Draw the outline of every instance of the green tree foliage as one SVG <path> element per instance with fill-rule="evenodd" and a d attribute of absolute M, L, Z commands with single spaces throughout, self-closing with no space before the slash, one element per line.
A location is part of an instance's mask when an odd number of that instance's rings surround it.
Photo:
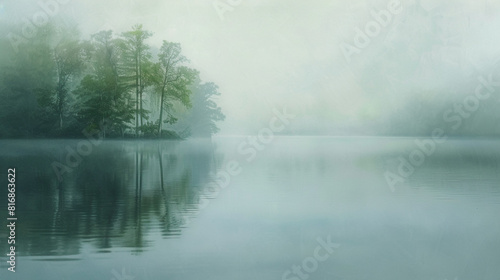
<path fill-rule="evenodd" d="M 181 53 L 181 44 L 164 41 L 159 53 L 159 61 L 156 66 L 157 74 L 156 85 L 156 89 L 160 96 L 158 128 L 158 134 L 161 138 L 162 124 L 164 122 L 171 124 L 175 123 L 177 120 L 172 114 L 172 109 L 174 105 L 174 102 L 179 102 L 186 107 L 190 107 L 190 96 L 191 92 L 189 87 L 197 78 L 199 74 L 198 71 L 188 68 L 182 64 L 188 61 Z M 167 115 L 164 121 L 163 119 L 163 115 L 164 111 Z"/>
<path fill-rule="evenodd" d="M 198 137 L 207 137 L 219 132 L 216 122 L 225 120 L 225 116 L 214 100 L 220 93 L 217 86 L 213 82 L 200 84 L 199 81 L 193 86 L 192 95 L 192 107 L 186 118 L 186 124 L 190 129 L 190 135 Z"/>
<path fill-rule="evenodd" d="M 85 64 L 84 62 L 85 58 L 85 52 L 82 44 L 80 41 L 72 40 L 70 41 L 63 41 L 54 47 L 53 52 L 56 74 L 56 85 L 53 91 L 55 98 L 55 111 L 58 117 L 59 123 L 59 129 L 63 130 L 63 120 L 70 112 L 68 111 L 69 105 L 69 94 L 70 88 L 69 83 L 73 81 L 78 74 L 83 71 Z"/>
<path fill-rule="evenodd" d="M 116 40 L 112 36 L 112 31 L 102 31 L 92 36 L 90 44 L 92 51 L 92 57 L 91 65 L 92 71 L 81 80 L 80 85 L 76 92 L 79 99 L 79 118 L 86 128 L 98 128 L 100 123 L 105 122 L 109 124 L 103 128 L 102 134 L 104 138 L 109 133 L 123 136 L 128 124 L 134 117 L 133 103 L 130 102 L 128 92 L 130 87 L 126 82 L 126 78 L 121 74 L 119 61 L 121 57 L 121 51 Z"/>
<path fill-rule="evenodd" d="M 0 97 L 2 101 L 0 104 L 0 136 L 5 137 L 27 137 L 44 136 L 51 128 L 51 120 L 50 112 L 45 112 L 44 108 L 40 107 L 38 103 L 38 89 L 45 88 L 54 88 L 54 83 L 55 65 L 53 60 L 52 51 L 47 34 L 52 34 L 52 28 L 48 26 L 39 32 L 37 36 L 32 39 L 29 44 L 23 43 L 18 46 L 18 52 L 11 52 L 5 51 L 5 56 L 0 67 L 0 80 L 1 86 Z"/>
<path fill-rule="evenodd" d="M 32 40 L 17 45 L 18 52 L 0 59 L 0 97 L 4 102 L 0 103 L 0 138 L 22 137 L 82 137 L 82 129 L 100 129 L 102 137 L 126 137 L 130 135 L 149 137 L 180 137 L 173 125 L 181 118 L 185 130 L 192 130 L 198 136 L 209 136 L 218 131 L 216 122 L 223 120 L 224 116 L 212 98 L 219 94 L 216 85 L 212 83 L 201 84 L 198 71 L 189 67 L 187 58 L 183 54 L 179 43 L 164 41 L 156 56 L 152 55 L 147 40 L 153 35 L 140 25 L 135 25 L 132 30 L 114 37 L 112 31 L 102 31 L 93 35 L 87 40 L 82 40 L 76 31 L 63 30 L 63 28 L 49 24 L 40 30 Z M 190 121 L 194 121 L 194 127 L 190 129 Z M 0 38 L 0 46 L 6 45 Z M 99 126 L 105 122 L 106 126 Z"/>
<path fill-rule="evenodd" d="M 136 137 L 138 136 L 139 128 L 139 119 L 142 126 L 143 123 L 143 118 L 145 113 L 143 109 L 143 93 L 146 85 L 144 79 L 145 74 L 144 69 L 145 64 L 150 64 L 151 55 L 149 51 L 149 47 L 145 42 L 145 40 L 152 36 L 152 33 L 144 30 L 142 25 L 135 25 L 131 31 L 127 31 L 122 34 L 123 40 L 122 46 L 124 54 L 125 64 L 132 75 L 128 76 L 134 80 L 133 84 L 135 88 L 135 129 Z"/>

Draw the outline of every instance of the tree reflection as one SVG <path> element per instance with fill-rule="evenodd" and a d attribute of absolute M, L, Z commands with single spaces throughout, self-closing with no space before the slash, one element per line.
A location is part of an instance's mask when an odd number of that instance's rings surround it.
<path fill-rule="evenodd" d="M 182 142 L 171 141 L 163 142 L 139 142 L 111 141 L 105 142 L 86 158 L 70 173 L 65 174 L 64 180 L 59 182 L 51 167 L 51 162 L 63 158 L 60 154 L 62 149 L 40 148 L 37 152 L 8 156 L 0 163 L 2 167 L 7 162 L 25 173 L 18 181 L 17 196 L 17 215 L 22 221 L 17 229 L 18 240 L 23 240 L 18 249 L 23 255 L 44 256 L 79 255 L 83 243 L 90 243 L 98 252 L 108 252 L 117 247 L 128 248 L 137 253 L 145 250 L 154 243 L 158 231 L 163 238 L 174 238 L 180 235 L 185 224 L 186 217 L 196 212 L 201 188 L 206 184 L 213 166 L 213 150 L 209 140 L 193 142 L 195 140 Z M 71 145 L 76 145 L 77 141 L 72 141 Z"/>

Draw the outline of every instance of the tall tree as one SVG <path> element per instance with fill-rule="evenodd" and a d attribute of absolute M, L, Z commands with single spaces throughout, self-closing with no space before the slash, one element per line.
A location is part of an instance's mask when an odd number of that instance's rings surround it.
<path fill-rule="evenodd" d="M 50 123 L 53 119 L 46 117 L 39 105 L 37 101 L 38 94 L 37 93 L 39 88 L 48 88 L 52 89 L 54 86 L 54 64 L 50 42 L 50 38 L 47 34 L 53 34 L 53 26 L 48 24 L 39 30 L 40 32 L 28 42 L 21 43 L 17 46 L 18 52 L 9 52 L 10 45 L 6 42 L 2 42 L 2 47 L 7 46 L 2 51 L 2 55 L 0 67 L 0 106 L 0 135 L 3 137 L 32 137 L 38 135 L 47 135 L 52 129 Z"/>
<path fill-rule="evenodd" d="M 55 109 L 58 117 L 59 125 L 59 129 L 63 130 L 63 120 L 67 111 L 68 103 L 69 84 L 75 76 L 79 74 L 83 69 L 85 65 L 84 60 L 85 62 L 86 53 L 81 42 L 76 40 L 64 40 L 54 47 L 53 53 L 56 69 L 56 86 L 54 91 L 56 98 Z"/>
<path fill-rule="evenodd" d="M 187 117 L 187 124 L 190 128 L 191 135 L 199 137 L 209 137 L 219 131 L 216 122 L 225 120 L 225 116 L 214 100 L 220 93 L 216 84 L 209 82 L 211 83 L 197 83 L 193 87 L 191 101 L 192 99 L 192 107 Z"/>
<path fill-rule="evenodd" d="M 179 102 L 185 106 L 190 106 L 190 97 L 191 92 L 189 86 L 198 78 L 198 71 L 189 68 L 183 65 L 187 60 L 184 55 L 181 54 L 181 47 L 179 43 L 175 43 L 164 41 L 160 49 L 158 66 L 157 68 L 159 72 L 158 75 L 162 79 L 158 79 L 157 91 L 160 95 L 160 102 L 158 126 L 158 136 L 161 137 L 163 117 L 163 113 L 165 110 L 169 117 L 166 121 L 173 124 L 176 120 L 172 113 L 173 102 Z"/>
<path fill-rule="evenodd" d="M 118 46 L 117 41 L 113 39 L 111 31 L 102 31 L 93 35 L 90 43 L 93 49 L 92 54 L 93 57 L 91 65 L 92 71 L 82 79 L 79 87 L 76 92 L 79 98 L 81 119 L 86 126 L 94 127 L 98 127 L 100 123 L 106 122 L 108 124 L 101 129 L 104 138 L 109 129 L 116 133 L 123 134 L 128 122 L 133 119 L 133 104 L 129 103 L 127 97 L 127 92 L 131 87 L 124 82 L 120 72 L 120 66 L 119 62 L 121 54 L 121 50 Z"/>
<path fill-rule="evenodd" d="M 78 30 L 59 26 L 51 23 L 39 28 L 37 34 L 28 42 L 20 42 L 16 45 L 18 52 L 0 57 L 0 99 L 4 101 L 0 103 L 0 137 L 31 137 L 80 136 L 83 128 L 100 128 L 103 137 L 123 136 L 128 128 L 133 129 L 135 120 L 135 135 L 161 137 L 163 124 L 175 124 L 182 115 L 191 115 L 191 120 L 198 120 L 200 125 L 190 127 L 199 132 L 205 129 L 207 134 L 213 134 L 217 129 L 215 122 L 224 118 L 212 97 L 218 94 L 215 84 L 199 84 L 199 72 L 186 66 L 187 60 L 182 53 L 180 44 L 164 41 L 154 61 L 146 41 L 152 34 L 138 25 L 116 38 L 111 31 L 103 31 L 93 35 L 89 41 L 81 41 Z M 9 45 L 8 39 L 0 39 L 0 46 Z M 149 121 L 150 111 L 154 111 L 154 121 Z M 147 101 L 157 101 L 157 105 Z M 106 121 L 106 126 L 99 125 Z"/>
<path fill-rule="evenodd" d="M 124 40 L 124 48 L 125 54 L 124 58 L 128 60 L 128 64 L 133 67 L 133 75 L 135 91 L 135 129 L 136 137 L 138 136 L 139 124 L 139 117 L 141 120 L 142 125 L 143 110 L 142 97 L 144 89 L 143 85 L 144 81 L 143 65 L 149 61 L 151 57 L 149 50 L 149 46 L 145 43 L 145 40 L 152 36 L 152 33 L 144 30 L 142 25 L 134 25 L 131 31 L 124 32 L 122 35 Z"/>

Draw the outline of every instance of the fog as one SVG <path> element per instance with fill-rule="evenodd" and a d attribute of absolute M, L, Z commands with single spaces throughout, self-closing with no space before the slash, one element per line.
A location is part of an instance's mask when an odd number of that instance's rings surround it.
<path fill-rule="evenodd" d="M 268 125 L 273 116 L 273 109 L 285 110 L 296 116 L 283 133 L 313 135 L 430 135 L 434 128 L 441 128 L 453 135 L 470 136 L 492 136 L 500 133 L 498 106 L 500 97 L 495 81 L 499 75 L 498 63 L 500 44 L 497 34 L 500 26 L 500 4 L 493 1 L 400 1 L 322 1 L 307 2 L 295 0 L 257 1 L 183 1 L 179 0 L 161 1 L 98 1 L 94 0 L 82 1 L 61 1 L 51 20 L 77 27 L 85 38 L 101 30 L 113 29 L 116 35 L 129 29 L 138 22 L 154 34 L 147 43 L 159 48 L 163 40 L 179 42 L 191 65 L 200 71 L 201 80 L 217 83 L 221 94 L 216 100 L 226 117 L 225 121 L 220 123 L 220 135 L 254 134 Z M 43 10 L 38 1 L 1 1 L 1 26 L 11 26 L 18 21 L 17 28 L 1 30 L 3 39 L 9 33 L 22 34 L 23 19 L 33 20 L 34 15 Z M 481 85 L 480 76 L 490 81 L 489 97 L 473 99 L 476 88 Z M 2 57 L 8 57 L 13 48 L 8 40 L 3 40 L 1 49 Z M 459 114 L 455 106 L 464 102 L 467 96 L 470 110 Z"/>
<path fill-rule="evenodd" d="M 271 0 L 171 0 L 167 1 L 137 0 L 0 0 L 0 175 L 7 179 L 0 193 L 8 202 L 7 231 L 0 231 L 0 249 L 8 259 L 0 263 L 0 276 L 17 269 L 12 279 L 181 279 L 331 279 L 497 279 L 499 274 L 500 222 L 495 216 L 500 210 L 500 1 L 368 0 Z"/>

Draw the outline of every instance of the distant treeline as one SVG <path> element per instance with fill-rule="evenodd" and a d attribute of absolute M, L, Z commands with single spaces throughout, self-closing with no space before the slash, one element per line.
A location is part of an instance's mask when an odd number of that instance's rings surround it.
<path fill-rule="evenodd" d="M 0 138 L 44 138 L 57 137 L 80 138 L 84 130 L 100 130 L 102 137 L 184 138 L 190 136 L 210 136 L 218 131 L 216 123 L 225 117 L 213 99 L 219 95 L 218 88 L 214 83 L 204 83 L 200 80 L 198 71 L 190 67 L 187 59 L 182 53 L 180 44 L 164 41 L 159 49 L 147 44 L 147 39 L 154 35 L 139 25 L 133 26 L 131 30 L 117 35 L 110 31 L 102 31 L 93 35 L 87 40 L 82 39 L 78 31 L 52 24 L 39 28 L 33 39 L 14 42 L 16 51 L 4 49 L 10 44 L 3 42 L 0 63 L 0 97 L 1 101 L 0 120 Z"/>

